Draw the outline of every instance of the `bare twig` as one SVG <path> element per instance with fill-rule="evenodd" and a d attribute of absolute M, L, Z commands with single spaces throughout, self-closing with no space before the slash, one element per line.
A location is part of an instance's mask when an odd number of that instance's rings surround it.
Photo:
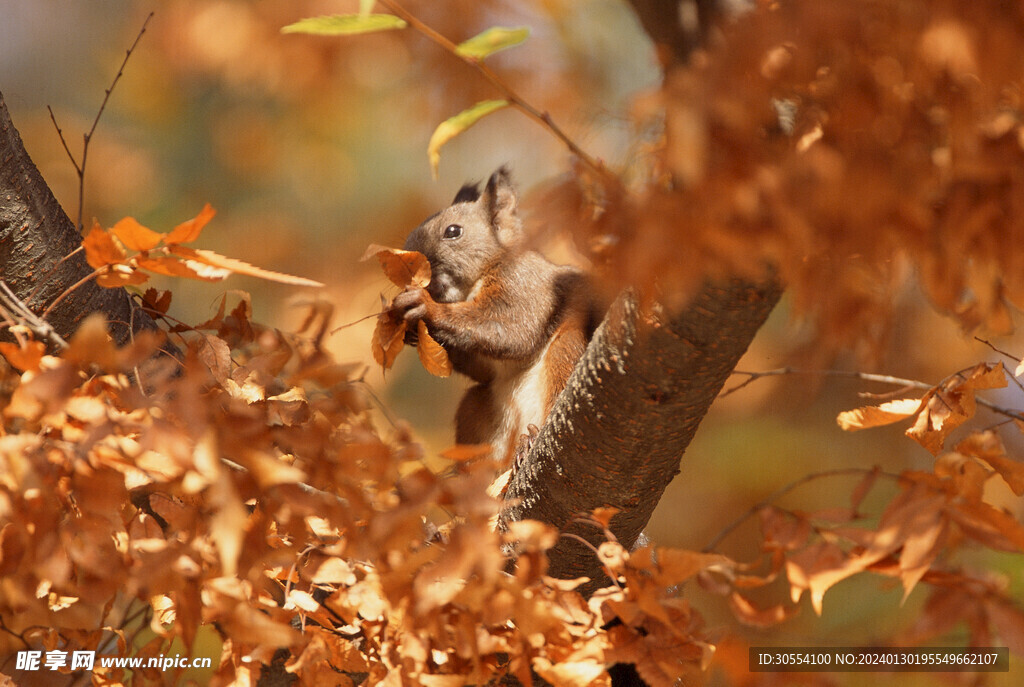
<path fill-rule="evenodd" d="M 31 311 L 26 304 L 21 301 L 4 281 L 0 279 L 0 304 L 14 321 L 27 327 L 41 340 L 48 340 L 60 349 L 66 349 L 68 344 L 53 328 L 45 319 L 45 314 L 41 318 Z"/>
<path fill-rule="evenodd" d="M 867 373 L 856 371 L 830 370 L 803 370 L 790 367 L 785 367 L 766 371 L 748 371 L 734 370 L 732 374 L 747 376 L 747 380 L 723 392 L 718 398 L 727 396 L 745 387 L 751 383 L 761 378 L 774 376 L 805 375 L 826 376 L 851 378 L 893 385 L 898 385 L 902 388 L 910 389 L 929 390 L 934 386 L 921 381 L 902 378 L 892 376 Z"/>
<path fill-rule="evenodd" d="M 881 471 L 876 468 L 843 468 L 839 469 L 811 473 L 789 483 L 778 489 L 748 509 L 719 532 L 701 551 L 705 553 L 713 552 L 719 544 L 741 525 L 764 508 L 769 506 L 798 487 L 819 479 L 837 476 L 860 475 L 875 473 L 896 480 L 900 479 L 898 474 Z"/>
<path fill-rule="evenodd" d="M 95 270 L 80 279 L 74 284 L 69 287 L 52 301 L 42 313 L 44 319 L 48 317 L 53 308 L 74 291 L 90 280 L 101 274 L 101 270 Z"/>
<path fill-rule="evenodd" d="M 48 110 L 61 142 L 76 171 L 79 183 L 79 192 L 77 218 L 76 225 L 79 231 L 83 231 L 84 187 L 87 158 L 90 142 L 96 130 L 101 117 L 107 105 L 113 90 L 122 76 L 127 63 L 146 30 L 148 24 L 154 13 L 150 12 L 145 19 L 141 28 L 134 41 L 128 49 L 116 75 L 110 85 L 105 91 L 104 97 L 88 132 L 83 134 L 83 149 L 80 163 L 76 160 L 69 147 L 57 122 L 52 109 L 48 106 Z"/>
<path fill-rule="evenodd" d="M 511 105 L 539 123 L 565 144 L 568 149 L 584 163 L 599 173 L 605 172 L 603 166 L 582 149 L 554 122 L 549 113 L 539 110 L 522 97 L 482 60 L 459 54 L 455 43 L 425 23 L 393 0 L 380 0 L 380 3 L 424 36 L 475 69 L 504 95 Z"/>
<path fill-rule="evenodd" d="M 719 398 L 726 396 L 740 390 L 754 381 L 765 377 L 789 375 L 811 375 L 850 378 L 901 386 L 897 391 L 914 389 L 928 391 L 935 389 L 939 389 L 946 380 L 935 386 L 922 381 L 891 376 L 852 371 L 834 370 L 804 370 L 787 367 L 759 372 L 734 370 L 732 374 L 747 376 L 746 380 L 720 394 Z M 976 395 L 976 402 L 994 412 L 1016 420 L 1024 421 L 1024 411 L 1012 409 L 994 403 Z M 959 372 L 949 376 L 947 380 L 962 373 Z M 944 401 L 939 393 L 939 400 Z"/>
<path fill-rule="evenodd" d="M 979 342 L 984 344 L 997 353 L 1006 357 L 1018 365 L 1022 364 L 1022 359 L 996 347 L 990 341 L 975 336 L 974 339 Z M 1009 376 L 1015 384 L 1024 392 L 1024 385 L 1013 373 Z"/>

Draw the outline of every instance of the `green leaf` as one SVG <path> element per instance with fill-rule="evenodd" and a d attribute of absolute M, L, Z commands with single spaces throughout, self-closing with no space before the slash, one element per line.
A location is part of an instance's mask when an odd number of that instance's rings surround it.
<path fill-rule="evenodd" d="M 482 59 L 496 52 L 513 47 L 523 42 L 529 35 L 530 29 L 524 26 L 515 28 L 501 27 L 492 27 L 473 37 L 459 44 L 456 49 L 458 55 L 475 59 Z"/>
<path fill-rule="evenodd" d="M 478 103 L 441 123 L 434 131 L 428 144 L 428 155 L 433 177 L 437 179 L 440 157 L 440 149 L 444 144 L 470 127 L 483 117 L 510 104 L 508 100 L 486 100 Z"/>
<path fill-rule="evenodd" d="M 282 33 L 302 33 L 318 35 L 342 35 L 355 34 L 392 29 L 400 29 L 407 26 L 406 22 L 396 16 L 388 14 L 353 14 L 349 15 L 336 15 L 307 18 L 281 28 Z"/>

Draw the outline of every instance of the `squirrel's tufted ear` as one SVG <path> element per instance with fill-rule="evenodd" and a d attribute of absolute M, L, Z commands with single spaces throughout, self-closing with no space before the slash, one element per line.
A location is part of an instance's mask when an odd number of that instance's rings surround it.
<path fill-rule="evenodd" d="M 451 204 L 453 205 L 461 203 L 473 202 L 477 201 L 480 197 L 479 183 L 474 183 L 470 184 L 465 184 L 460 188 Z"/>
<path fill-rule="evenodd" d="M 522 231 L 520 221 L 517 215 L 518 196 L 511 178 L 510 172 L 505 165 L 492 174 L 487 183 L 482 199 L 489 214 L 494 228 L 501 243 L 508 245 L 517 242 L 521 236 Z"/>

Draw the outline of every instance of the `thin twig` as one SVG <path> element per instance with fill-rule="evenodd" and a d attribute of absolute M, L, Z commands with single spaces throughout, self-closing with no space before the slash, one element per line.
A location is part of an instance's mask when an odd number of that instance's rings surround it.
<path fill-rule="evenodd" d="M 766 371 L 748 371 L 734 370 L 732 374 L 747 376 L 747 380 L 723 392 L 719 398 L 727 396 L 745 387 L 754 381 L 764 377 L 791 375 L 806 375 L 827 376 L 851 378 L 899 386 L 910 389 L 929 390 L 935 386 L 921 381 L 891 376 L 854 371 L 832 370 L 803 370 L 790 367 L 785 367 Z"/>
<path fill-rule="evenodd" d="M 68 342 L 62 338 L 45 319 L 45 315 L 40 317 L 30 310 L 27 305 L 18 298 L 5 281 L 0 280 L 0 303 L 9 314 L 9 316 L 30 329 L 41 340 L 49 340 L 61 350 L 68 348 Z"/>
<path fill-rule="evenodd" d="M 701 551 L 705 553 L 713 552 L 722 541 L 747 520 L 755 515 L 762 509 L 771 505 L 777 500 L 797 488 L 814 480 L 836 476 L 875 474 L 876 469 L 860 468 L 843 468 L 833 470 L 810 473 L 778 489 L 751 507 L 721 530 Z M 898 480 L 900 475 L 877 470 L 877 474 Z"/>
<path fill-rule="evenodd" d="M 76 225 L 79 232 L 83 231 L 84 189 L 85 175 L 89 145 L 112 93 L 115 87 L 122 76 L 127 63 L 140 41 L 145 32 L 150 19 L 154 16 L 154 12 L 150 12 L 145 19 L 139 32 L 130 47 L 126 50 L 126 54 L 116 74 L 109 87 L 105 91 L 104 97 L 88 132 L 83 134 L 83 146 L 81 163 L 77 162 L 69 147 L 57 122 L 52 109 L 48 106 L 49 113 L 62 144 L 74 167 L 79 181 L 79 191 L 77 220 Z"/>
<path fill-rule="evenodd" d="M 756 380 L 764 377 L 790 375 L 814 375 L 851 378 L 894 385 L 898 385 L 903 389 L 915 389 L 927 391 L 935 389 L 940 389 L 946 380 L 936 385 L 932 385 L 922 381 L 891 376 L 852 371 L 832 370 L 802 370 L 788 367 L 758 372 L 734 370 L 733 374 L 748 376 L 748 379 L 722 393 L 719 398 L 724 397 L 741 389 Z M 1024 411 L 1017 410 L 998 405 L 979 396 L 975 396 L 976 402 L 994 412 L 1016 420 L 1024 421 Z M 962 373 L 958 373 L 949 376 L 947 380 Z M 938 394 L 939 400 L 945 403 L 944 399 Z"/>
<path fill-rule="evenodd" d="M 522 97 L 485 63 L 479 59 L 459 54 L 455 43 L 432 28 L 393 0 L 380 0 L 381 4 L 387 8 L 421 34 L 481 73 L 485 78 L 503 94 L 510 104 L 546 128 L 567 146 L 569 150 L 583 162 L 599 173 L 605 172 L 603 166 L 583 150 L 554 122 L 549 113 L 538 110 Z"/>
<path fill-rule="evenodd" d="M 101 270 L 97 269 L 83 277 L 55 298 L 42 313 L 42 317 L 46 319 L 56 305 L 73 292 L 90 280 L 101 274 Z"/>
<path fill-rule="evenodd" d="M 1015 362 L 1018 366 L 1022 363 L 1022 359 L 996 347 L 989 341 L 976 336 L 973 338 L 979 342 L 984 344 L 997 353 Z M 1024 384 L 1012 373 L 1010 377 L 1015 384 L 1024 392 Z"/>

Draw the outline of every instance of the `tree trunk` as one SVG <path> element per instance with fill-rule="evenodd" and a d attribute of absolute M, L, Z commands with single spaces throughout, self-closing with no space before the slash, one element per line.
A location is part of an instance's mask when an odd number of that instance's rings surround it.
<path fill-rule="evenodd" d="M 523 519 L 541 520 L 597 544 L 605 539 L 600 527 L 579 521 L 597 507 L 610 506 L 620 510 L 611 520 L 611 530 L 622 545 L 632 548 L 671 479 L 679 472 L 680 459 L 708 409 L 749 344 L 781 295 L 781 285 L 772 277 L 757 285 L 740 281 L 705 284 L 685 310 L 660 322 L 642 311 L 632 293 L 618 298 L 594 337 L 526 459 L 508 485 L 502 523 Z M 593 581 L 585 591 L 608 584 L 594 552 L 574 538 L 563 537 L 549 554 L 551 575 L 562 578 L 589 577 Z"/>
<path fill-rule="evenodd" d="M 93 271 L 86 261 L 82 251 L 65 260 L 82 243 L 79 232 L 57 201 L 28 154 L 11 120 L 3 96 L 0 92 L 0 233 L 0 279 L 8 285 L 16 298 L 39 316 L 50 304 Z M 84 318 L 95 312 L 101 312 L 107 317 L 113 338 L 120 344 L 126 343 L 133 332 L 157 327 L 152 319 L 134 305 L 126 291 L 120 288 L 103 288 L 88 279 L 61 300 L 44 319 L 61 338 L 69 338 Z M 6 328 L 0 328 L 0 337 L 10 339 Z"/>

